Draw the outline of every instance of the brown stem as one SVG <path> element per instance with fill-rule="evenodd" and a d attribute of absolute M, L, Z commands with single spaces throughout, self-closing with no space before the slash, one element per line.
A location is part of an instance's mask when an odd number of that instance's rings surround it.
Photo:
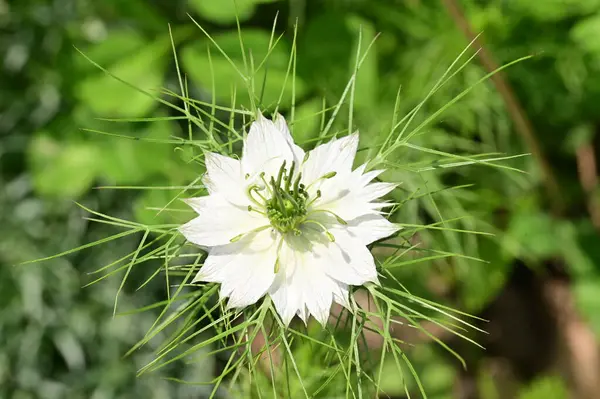
<path fill-rule="evenodd" d="M 567 282 L 558 280 L 547 280 L 544 289 L 544 293 L 556 319 L 563 346 L 563 353 L 562 358 L 566 360 L 569 367 L 565 371 L 569 378 L 573 387 L 574 397 L 582 399 L 594 399 L 598 397 L 597 393 L 600 392 L 600 356 L 595 336 L 578 312 L 573 295 Z"/>
<path fill-rule="evenodd" d="M 517 132 L 521 136 L 533 157 L 539 166 L 542 174 L 542 178 L 551 200 L 553 210 L 557 213 L 561 213 L 563 206 L 562 197 L 558 183 L 554 175 L 551 167 L 538 142 L 532 125 L 524 111 L 524 110 L 502 71 L 498 71 L 490 78 L 498 91 L 502 97 Z M 469 22 L 462 11 L 456 0 L 442 0 L 445 7 L 452 18 L 468 40 L 473 42 L 479 48 L 478 57 L 485 70 L 490 73 L 497 70 L 499 66 L 489 51 L 484 47 L 482 42 L 473 31 Z"/>
<path fill-rule="evenodd" d="M 595 227 L 600 230 L 600 205 L 599 200 L 595 192 L 598 184 L 597 167 L 595 153 L 593 146 L 589 142 L 578 147 L 576 151 L 577 168 L 581 184 L 587 196 L 587 207 L 592 221 Z"/>

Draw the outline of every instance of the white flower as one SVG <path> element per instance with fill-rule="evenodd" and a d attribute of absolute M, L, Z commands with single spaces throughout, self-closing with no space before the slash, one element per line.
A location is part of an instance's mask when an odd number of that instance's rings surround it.
<path fill-rule="evenodd" d="M 266 294 L 270 296 L 286 326 L 296 314 L 305 322 L 311 313 L 322 325 L 328 320 L 332 300 L 349 308 L 349 286 L 378 281 L 375 263 L 367 245 L 392 234 L 400 229 L 382 217 L 380 210 L 388 204 L 375 201 L 395 188 L 394 184 L 371 181 L 383 171 L 365 171 L 365 164 L 352 171 L 358 144 L 358 133 L 320 145 L 307 154 L 294 143 L 283 117 L 278 114 L 273 123 L 261 115 L 252 125 L 244 142 L 242 158 L 238 160 L 213 153 L 206 153 L 207 173 L 203 180 L 210 195 L 185 200 L 200 215 L 180 228 L 187 240 L 207 249 L 209 255 L 194 280 L 221 283 L 220 298 L 229 298 L 228 307 L 241 308 L 253 304 Z"/>

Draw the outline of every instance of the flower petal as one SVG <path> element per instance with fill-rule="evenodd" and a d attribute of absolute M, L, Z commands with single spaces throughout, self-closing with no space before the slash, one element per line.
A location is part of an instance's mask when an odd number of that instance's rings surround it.
<path fill-rule="evenodd" d="M 352 236 L 348 230 L 342 225 L 335 225 L 329 229 L 330 233 L 334 236 L 336 242 L 329 242 L 322 234 L 318 239 L 313 237 L 314 243 L 313 249 L 315 257 L 321 259 L 324 272 L 335 280 L 348 285 L 362 285 L 367 282 L 378 282 L 377 272 L 373 256 L 362 241 L 356 237 Z"/>
<path fill-rule="evenodd" d="M 234 205 L 229 202 L 222 196 L 218 194 L 213 194 L 208 196 L 186 199 L 185 201 L 200 215 L 178 229 L 185 237 L 189 241 L 195 244 L 206 247 L 229 244 L 233 238 L 241 234 L 249 232 L 262 226 L 270 225 L 268 219 L 264 216 L 254 212 L 251 212 L 246 208 Z"/>
<path fill-rule="evenodd" d="M 367 214 L 349 221 L 346 227 L 350 235 L 357 238 L 365 245 L 371 244 L 371 243 L 391 235 L 402 228 L 390 222 L 383 216 L 376 214 Z"/>
<path fill-rule="evenodd" d="M 260 115 L 256 121 L 252 123 L 250 130 L 244 142 L 242 161 L 242 169 L 245 174 L 255 175 L 264 171 L 267 176 L 267 180 L 272 176 L 276 175 L 284 160 L 289 167 L 295 159 L 294 151 L 292 147 L 293 141 L 287 129 L 281 130 L 271 121 Z"/>
<path fill-rule="evenodd" d="M 348 309 L 351 309 L 351 307 L 349 299 L 349 286 L 346 284 L 342 283 L 338 281 L 336 284 L 338 288 L 338 290 L 333 292 L 333 296 L 334 302 L 335 302 L 343 306 Z"/>
<path fill-rule="evenodd" d="M 343 294 L 336 282 L 329 277 L 324 271 L 326 259 L 322 257 L 316 257 L 313 251 L 313 244 L 307 237 L 288 235 L 285 240 L 280 251 L 281 270 L 269 293 L 274 302 L 278 312 L 286 325 L 296 313 L 306 322 L 308 314 L 312 314 L 319 323 L 325 325 L 328 321 L 331 306 L 335 293 L 341 297 Z"/>
<path fill-rule="evenodd" d="M 301 163 L 305 155 L 305 153 L 303 149 L 294 143 L 293 139 L 290 133 L 287 123 L 284 118 L 281 114 L 277 113 L 274 120 L 275 127 L 286 136 L 286 137 L 294 155 L 295 160 L 298 166 Z"/>
<path fill-rule="evenodd" d="M 275 278 L 274 267 L 277 254 L 275 243 L 279 235 L 272 228 L 260 232 L 251 234 L 234 243 L 210 248 L 209 255 L 195 278 L 194 282 L 201 281 L 221 283 L 220 298 L 229 297 L 228 307 L 239 308 L 251 305 L 265 295 Z"/>
<path fill-rule="evenodd" d="M 269 290 L 269 294 L 283 322 L 286 327 L 297 313 L 304 321 L 307 318 L 300 312 L 304 307 L 302 293 L 298 290 L 298 286 L 293 284 L 291 279 L 282 278 L 285 272 L 281 269 Z M 283 267 L 287 267 L 284 264 Z"/>
<path fill-rule="evenodd" d="M 308 158 L 302 167 L 303 181 L 307 186 L 328 173 L 333 172 L 344 175 L 351 172 L 352 167 L 358 146 L 358 132 L 339 139 L 334 139 L 327 143 L 318 146 L 309 152 Z"/>
<path fill-rule="evenodd" d="M 376 200 L 392 191 L 398 185 L 394 183 L 368 183 L 369 179 L 375 176 L 374 171 L 364 175 L 360 175 L 354 172 L 345 176 L 336 176 L 323 182 L 320 187 L 321 197 L 313 203 L 313 208 L 331 211 L 347 221 L 354 219 L 365 214 L 378 214 L 380 209 L 389 205 L 381 202 L 376 202 Z"/>
<path fill-rule="evenodd" d="M 218 193 L 222 194 L 225 199 L 235 204 L 242 205 L 248 205 L 249 201 L 245 191 L 247 185 L 242 172 L 241 162 L 239 160 L 221 155 L 216 153 L 207 152 L 205 155 L 205 161 L 207 172 L 203 179 L 203 183 L 207 188 L 210 194 Z"/>

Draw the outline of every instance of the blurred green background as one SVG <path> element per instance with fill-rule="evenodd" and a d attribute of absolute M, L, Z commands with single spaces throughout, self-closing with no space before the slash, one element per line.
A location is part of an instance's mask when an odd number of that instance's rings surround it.
<path fill-rule="evenodd" d="M 415 345 L 410 354 L 431 398 L 599 398 L 600 355 L 596 341 L 600 335 L 600 207 L 596 161 L 600 115 L 600 0 L 237 0 L 237 8 L 247 46 L 259 60 L 267 50 L 274 17 L 278 14 L 277 33 L 285 33 L 271 58 L 263 102 L 272 104 L 284 83 L 294 24 L 298 20 L 297 100 L 295 133 L 301 141 L 317 133 L 319 119 L 308 117 L 339 97 L 351 73 L 360 31 L 364 45 L 381 32 L 359 75 L 355 100 L 356 119 L 365 143 L 377 142 L 392 116 L 398 87 L 402 86 L 400 112 L 405 113 L 418 103 L 472 38 L 470 31 L 478 33 L 485 50 L 426 104 L 424 114 L 432 113 L 497 65 L 534 53 L 535 57 L 507 69 L 505 74 L 474 89 L 417 139 L 419 145 L 454 153 L 498 152 L 508 154 L 533 153 L 514 165 L 528 171 L 529 176 L 473 166 L 448 173 L 422 175 L 429 190 L 457 184 L 474 184 L 470 189 L 446 193 L 438 205 L 445 218 L 472 215 L 471 227 L 496 233 L 494 239 L 469 237 L 462 242 L 440 241 L 448 248 L 483 258 L 491 263 L 436 261 L 401 270 L 406 284 L 430 298 L 488 319 L 479 325 L 490 333 L 474 337 L 488 349 L 484 351 L 451 337 L 442 337 L 467 360 L 467 371 L 435 345 Z M 167 381 L 157 374 L 136 378 L 134 372 L 152 357 L 151 346 L 123 359 L 123 354 L 147 331 L 157 314 L 148 313 L 112 318 L 114 296 L 121 281 L 117 277 L 83 289 L 94 277 L 86 274 L 136 248 L 136 238 L 121 240 L 44 264 L 15 267 L 16 263 L 57 253 L 111 235 L 115 230 L 86 221 L 74 200 L 107 214 L 154 224 L 165 217 L 148 208 L 162 206 L 174 194 L 167 190 L 99 190 L 96 186 L 186 186 L 199 174 L 184 165 L 190 154 L 167 146 L 92 133 L 81 128 L 154 139 L 186 135 L 186 125 L 170 121 L 117 124 L 97 119 L 169 116 L 168 110 L 102 73 L 75 50 L 74 46 L 120 77 L 143 88 L 180 90 L 167 27 L 171 27 L 181 69 L 189 79 L 190 97 L 211 102 L 213 92 L 220 103 L 228 103 L 237 77 L 224 59 L 212 49 L 212 68 L 207 53 L 208 41 L 186 14 L 197 19 L 236 60 L 240 59 L 234 9 L 229 0 L 18 0 L 0 0 L 0 47 L 3 54 L 0 101 L 0 398 L 203 398 L 210 389 Z M 212 362 L 177 364 L 160 372 L 165 376 L 205 381 L 217 372 Z M 126 288 L 119 301 L 126 308 L 140 307 L 165 298 L 164 283 L 158 282 L 139 292 Z M 404 397 L 404 390 L 393 370 L 382 378 L 389 397 Z M 291 86 L 286 89 L 281 111 L 290 110 Z M 412 161 L 426 161 L 428 154 L 410 154 Z M 426 200 L 420 213 L 436 214 Z"/>

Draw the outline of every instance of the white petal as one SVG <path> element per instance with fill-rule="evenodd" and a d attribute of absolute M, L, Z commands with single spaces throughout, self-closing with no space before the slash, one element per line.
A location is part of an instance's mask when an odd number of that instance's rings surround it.
<path fill-rule="evenodd" d="M 368 185 L 364 188 L 360 194 L 362 200 L 368 201 L 370 202 L 375 200 L 389 193 L 399 185 L 395 183 L 389 183 L 379 182 L 377 183 L 372 183 Z"/>
<path fill-rule="evenodd" d="M 269 292 L 281 317 L 285 323 L 289 323 L 292 317 L 297 313 L 306 323 L 307 313 L 313 315 L 317 321 L 323 325 L 327 322 L 334 294 L 343 295 L 336 282 L 329 277 L 324 271 L 326 259 L 315 257 L 312 244 L 306 237 L 287 236 L 280 252 L 281 271 Z"/>
<path fill-rule="evenodd" d="M 326 181 L 321 185 L 320 190 L 322 195 L 320 199 L 314 202 L 313 208 L 318 209 L 325 209 L 335 213 L 343 219 L 347 221 L 356 218 L 365 214 L 377 214 L 382 207 L 387 206 L 376 200 L 392 191 L 398 185 L 394 183 L 372 183 L 364 185 L 362 177 L 354 174 L 346 176 L 336 176 Z"/>
<path fill-rule="evenodd" d="M 240 205 L 247 205 L 249 202 L 245 190 L 247 185 L 242 172 L 241 163 L 239 160 L 221 155 L 216 153 L 207 152 L 205 155 L 205 161 L 207 170 L 207 174 L 203 177 L 203 182 L 210 194 L 219 193 L 230 202 Z"/>
<path fill-rule="evenodd" d="M 343 306 L 348 309 L 352 308 L 351 307 L 349 299 L 349 286 L 343 283 L 337 282 L 336 283 L 338 287 L 338 290 L 333 292 L 333 298 L 335 302 Z"/>
<path fill-rule="evenodd" d="M 247 236 L 235 243 L 215 247 L 210 249 L 208 257 L 193 282 L 201 281 L 221 283 L 220 298 L 229 297 L 228 307 L 240 308 L 253 304 L 265 295 L 275 278 L 274 267 L 277 254 L 275 243 L 279 234 L 270 229 Z"/>
<path fill-rule="evenodd" d="M 287 124 L 284 117 L 279 113 L 275 116 L 274 123 L 276 128 L 286 136 L 289 144 L 294 154 L 295 161 L 299 165 L 302 161 L 305 155 L 305 153 L 303 149 L 294 143 L 293 139 L 291 135 Z"/>
<path fill-rule="evenodd" d="M 295 159 L 293 148 L 292 150 L 293 141 L 287 130 L 283 131 L 278 128 L 273 122 L 260 115 L 258 119 L 252 123 L 250 130 L 244 142 L 242 161 L 242 167 L 244 174 L 255 175 L 264 171 L 267 176 L 267 180 L 272 176 L 276 175 L 284 161 L 289 167 Z"/>
<path fill-rule="evenodd" d="M 300 314 L 300 309 L 305 308 L 302 297 L 302 293 L 298 291 L 299 286 L 292 284 L 292 280 L 287 280 L 281 277 L 285 271 L 281 270 L 278 274 L 273 284 L 269 290 L 269 294 L 284 324 L 286 327 L 297 313 L 304 320 L 306 320 L 305 314 Z"/>
<path fill-rule="evenodd" d="M 376 214 L 367 214 L 349 221 L 346 227 L 350 235 L 357 238 L 365 245 L 371 244 L 371 243 L 391 235 L 401 229 L 401 227 L 395 225 L 390 222 L 383 216 Z"/>
<path fill-rule="evenodd" d="M 318 146 L 310 152 L 308 158 L 302 167 L 303 181 L 307 186 L 328 173 L 333 172 L 344 175 L 351 172 L 352 165 L 355 157 L 358 146 L 358 134 L 354 133 L 345 137 L 338 139 L 329 142 Z"/>
<path fill-rule="evenodd" d="M 199 215 L 198 217 L 180 227 L 179 230 L 185 237 L 189 241 L 200 246 L 209 247 L 219 245 L 224 245 L 230 243 L 233 238 L 241 234 L 249 232 L 259 227 L 269 225 L 269 222 L 267 218 L 255 212 L 251 212 L 246 208 L 234 205 L 229 202 L 219 194 L 214 194 L 207 196 L 187 199 L 185 202 L 189 204 Z"/>
<path fill-rule="evenodd" d="M 335 242 L 330 242 L 324 237 L 314 243 L 313 251 L 316 258 L 322 259 L 325 272 L 334 279 L 342 283 L 349 285 L 362 285 L 367 282 L 378 282 L 376 267 L 373 256 L 362 241 L 357 237 L 353 237 L 347 229 L 343 225 L 338 225 L 330 228 L 329 230 L 335 238 Z"/>

